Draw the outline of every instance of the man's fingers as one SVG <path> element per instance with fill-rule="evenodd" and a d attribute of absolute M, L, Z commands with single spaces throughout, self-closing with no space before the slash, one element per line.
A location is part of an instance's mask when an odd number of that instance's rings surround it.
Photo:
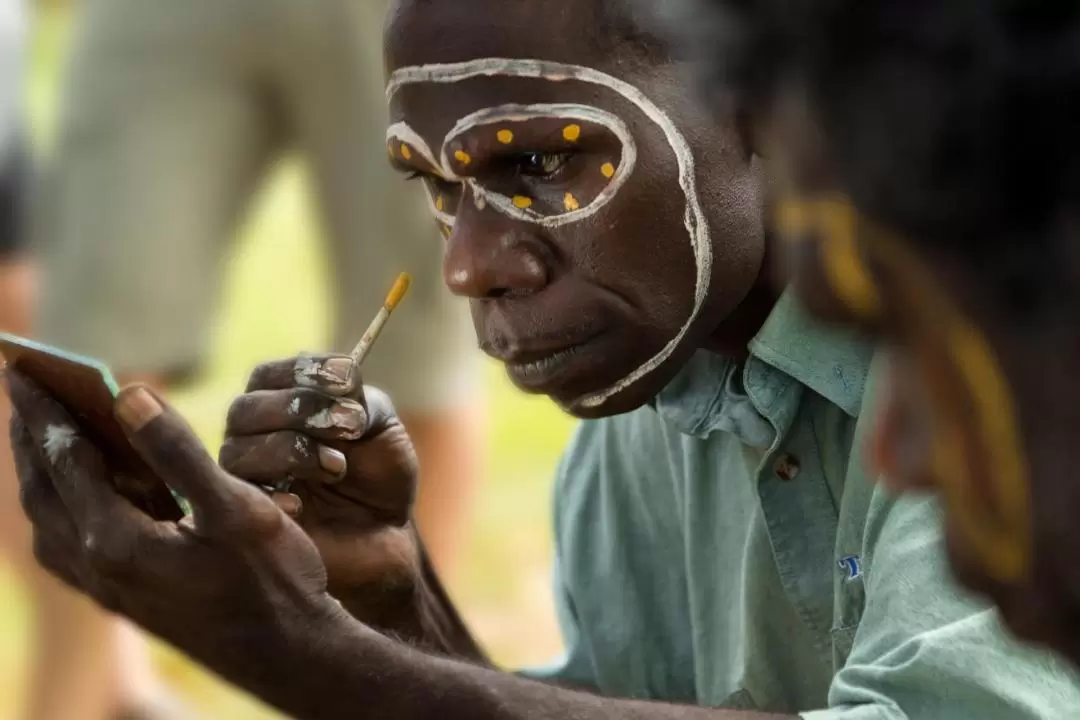
<path fill-rule="evenodd" d="M 186 497 L 192 505 L 198 524 L 218 522 L 231 519 L 244 503 L 243 498 L 248 496 L 244 484 L 222 472 L 188 424 L 178 413 L 144 386 L 137 385 L 123 389 L 117 399 L 115 410 L 117 417 L 127 430 L 130 442 L 142 458 L 159 478 Z"/>
<path fill-rule="evenodd" d="M 400 424 L 393 402 L 387 393 L 373 386 L 366 386 L 363 388 L 364 404 L 367 414 L 367 436 L 377 435 L 392 425 Z"/>
<path fill-rule="evenodd" d="M 79 433 L 79 429 L 60 405 L 28 379 L 12 373 L 9 383 L 15 408 L 12 423 L 12 443 L 19 475 L 21 504 L 34 527 L 36 557 L 42 565 L 69 583 L 75 583 L 81 568 L 91 567 L 100 574 L 112 577 L 145 569 L 139 558 L 144 550 L 157 544 L 157 525 L 116 491 L 112 475 L 100 453 Z"/>
<path fill-rule="evenodd" d="M 24 430 L 11 436 L 15 449 L 23 458 L 20 464 L 34 461 L 28 457 L 35 452 L 41 464 L 46 468 L 52 484 L 82 536 L 97 535 L 107 531 L 116 532 L 122 529 L 117 523 L 133 523 L 146 527 L 150 521 L 117 493 L 113 485 L 112 474 L 99 451 L 82 435 L 79 427 L 64 408 L 31 380 L 16 372 L 8 372 L 8 385 L 15 413 L 13 428 L 21 426 Z"/>
<path fill-rule="evenodd" d="M 274 485 L 288 476 L 298 480 L 326 484 L 338 483 L 344 476 L 347 466 L 344 454 L 332 448 L 318 443 L 307 436 L 293 431 L 281 431 L 254 436 L 229 437 L 223 445 L 220 454 L 221 467 L 232 475 L 260 485 Z"/>
<path fill-rule="evenodd" d="M 269 362 L 257 367 L 250 377 L 247 392 L 259 390 L 280 390 L 298 387 L 314 389 L 336 397 L 352 396 L 362 385 L 359 378 L 360 373 L 351 357 L 344 355 L 302 355 L 294 358 Z"/>
<path fill-rule="evenodd" d="M 42 467 L 43 461 L 35 449 L 28 429 L 20 416 L 16 412 L 12 417 L 11 431 L 12 447 L 19 484 L 19 502 L 25 514 L 35 528 L 35 554 L 42 565 L 49 569 L 62 560 L 77 555 L 81 540 L 70 514 L 54 487 L 48 471 Z M 38 546 L 56 548 L 56 552 L 43 553 L 37 552 Z"/>
<path fill-rule="evenodd" d="M 322 392 L 307 388 L 294 388 L 285 390 L 257 390 L 238 397 L 230 406 L 226 427 L 226 435 L 230 437 L 260 435 L 286 430 L 296 431 L 324 441 L 352 441 L 361 438 L 368 428 L 368 415 L 362 404 L 354 399 L 329 396 Z"/>

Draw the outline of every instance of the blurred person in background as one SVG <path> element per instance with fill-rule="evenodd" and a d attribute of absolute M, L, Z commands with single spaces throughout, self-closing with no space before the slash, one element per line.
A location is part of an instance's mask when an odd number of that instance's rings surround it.
<path fill-rule="evenodd" d="M 874 431 L 872 345 L 812 323 L 795 299 L 767 281 L 772 262 L 762 220 L 771 187 L 761 175 L 759 137 L 737 109 L 713 119 L 694 100 L 674 51 L 622 3 L 399 0 L 387 32 L 393 164 L 423 182 L 448 236 L 445 279 L 472 306 L 477 337 L 523 390 L 547 395 L 583 421 L 559 468 L 556 496 L 556 592 L 568 650 L 557 663 L 522 676 L 496 672 L 455 613 L 413 530 L 410 504 L 417 473 L 408 438 L 385 393 L 367 388 L 350 357 L 306 356 L 263 364 L 231 411 L 219 467 L 168 404 L 141 386 L 120 396 L 116 412 L 154 471 L 193 501 L 194 517 L 181 525 L 154 522 L 111 490 L 108 470 L 62 409 L 15 372 L 6 375 L 19 412 L 14 429 L 27 508 L 43 540 L 38 558 L 62 578 L 163 636 L 230 680 L 300 717 L 491 718 L 913 720 L 1056 720 L 1080 705 L 1080 681 L 1046 654 L 1019 646 L 1004 634 L 991 610 L 952 584 L 940 546 L 939 506 L 931 499 L 896 500 L 868 481 L 862 444 Z M 296 492 L 270 498 L 254 484 L 292 473 Z"/>
<path fill-rule="evenodd" d="M 372 379 L 392 389 L 426 471 L 416 514 L 437 566 L 451 574 L 478 460 L 480 424 L 467 315 L 450 300 L 439 279 L 439 236 L 427 220 L 421 197 L 387 169 L 381 51 L 383 0 L 317 0 L 310 2 L 98 0 L 79 4 L 61 104 L 56 152 L 47 169 L 40 206 L 41 301 L 35 329 L 38 339 L 105 360 L 120 377 L 168 389 L 190 377 L 204 355 L 225 261 L 240 221 L 261 180 L 284 153 L 296 150 L 312 169 L 327 233 L 336 320 L 334 347 L 347 351 L 357 342 L 398 271 L 409 270 L 415 278 L 412 295 L 364 368 Z M 289 294 L 288 277 L 267 278 Z"/>
<path fill-rule="evenodd" d="M 941 494 L 952 568 L 968 586 L 992 597 L 1010 628 L 1024 638 L 1054 647 L 1080 664 L 1079 482 L 1080 442 L 1080 156 L 1075 144 L 1080 121 L 1080 8 L 1076 3 L 1020 3 L 991 0 L 973 3 L 726 0 L 689 4 L 684 30 L 708 49 L 713 91 L 733 92 L 754 107 L 772 148 L 771 161 L 783 196 L 779 215 L 801 295 L 820 317 L 859 330 L 888 344 L 874 454 L 882 476 L 893 491 Z"/>
<path fill-rule="evenodd" d="M 30 605 L 34 614 L 33 664 L 27 714 L 32 720 L 59 720 L 107 717 L 104 697 L 113 695 L 116 678 L 106 670 L 113 665 L 99 650 L 102 612 L 43 572 L 33 560 L 30 527 L 19 509 L 18 490 L 6 432 L 0 440 L 0 559 L 7 563 L 31 595 Z M 31 13 L 30 3 L 23 0 L 0 1 L 0 331 L 26 335 L 30 326 L 34 269 L 28 256 L 28 216 L 32 167 L 23 96 Z M 0 401 L 0 419 L 6 426 L 9 409 L 6 399 Z M 151 699 L 131 696 L 131 708 Z"/>

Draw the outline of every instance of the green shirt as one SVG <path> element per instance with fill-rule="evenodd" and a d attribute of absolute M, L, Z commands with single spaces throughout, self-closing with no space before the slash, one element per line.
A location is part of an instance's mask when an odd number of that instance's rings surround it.
<path fill-rule="evenodd" d="M 743 364 L 700 352 L 651 406 L 620 417 L 583 422 L 561 465 L 556 490 L 557 602 L 568 654 L 556 667 L 530 673 L 614 696 L 802 714 L 806 720 L 978 720 L 1080 717 L 1080 678 L 1043 652 L 1027 649 L 1006 638 L 993 611 L 953 585 L 944 556 L 939 511 L 931 499 L 895 499 L 869 482 L 861 453 L 873 413 L 863 406 L 864 387 L 872 384 L 871 349 L 848 337 L 814 326 L 790 297 L 784 297 L 750 347 L 751 357 Z"/>

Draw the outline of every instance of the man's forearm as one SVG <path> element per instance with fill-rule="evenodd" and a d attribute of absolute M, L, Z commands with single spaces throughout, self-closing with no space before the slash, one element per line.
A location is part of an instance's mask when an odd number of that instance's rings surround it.
<path fill-rule="evenodd" d="M 425 550 L 421 547 L 421 572 L 417 582 L 399 590 L 380 591 L 381 597 L 374 600 L 363 590 L 352 592 L 346 589 L 335 594 L 346 610 L 355 618 L 380 632 L 426 651 L 457 658 L 481 665 L 490 665 L 490 661 L 472 636 L 437 575 Z"/>
<path fill-rule="evenodd" d="M 606 698 L 559 688 L 444 657 L 432 656 L 385 638 L 350 618 L 330 620 L 326 628 L 312 628 L 307 632 L 319 639 L 284 643 L 288 649 L 280 655 L 280 663 L 263 666 L 245 682 L 242 677 L 225 677 L 243 684 L 245 688 L 294 717 L 304 720 L 343 720 L 358 717 L 390 717 L 399 720 L 564 720 L 569 717 L 578 720 L 790 720 L 782 716 Z"/>

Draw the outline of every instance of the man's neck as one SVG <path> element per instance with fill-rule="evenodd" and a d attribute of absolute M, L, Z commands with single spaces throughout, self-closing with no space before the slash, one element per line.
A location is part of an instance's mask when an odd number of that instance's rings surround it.
<path fill-rule="evenodd" d="M 781 294 L 770 280 L 767 273 L 763 272 L 756 283 L 742 303 L 718 325 L 712 334 L 708 336 L 702 344 L 702 349 L 728 357 L 741 359 L 747 356 L 749 343 L 758 333 L 773 310 Z"/>

